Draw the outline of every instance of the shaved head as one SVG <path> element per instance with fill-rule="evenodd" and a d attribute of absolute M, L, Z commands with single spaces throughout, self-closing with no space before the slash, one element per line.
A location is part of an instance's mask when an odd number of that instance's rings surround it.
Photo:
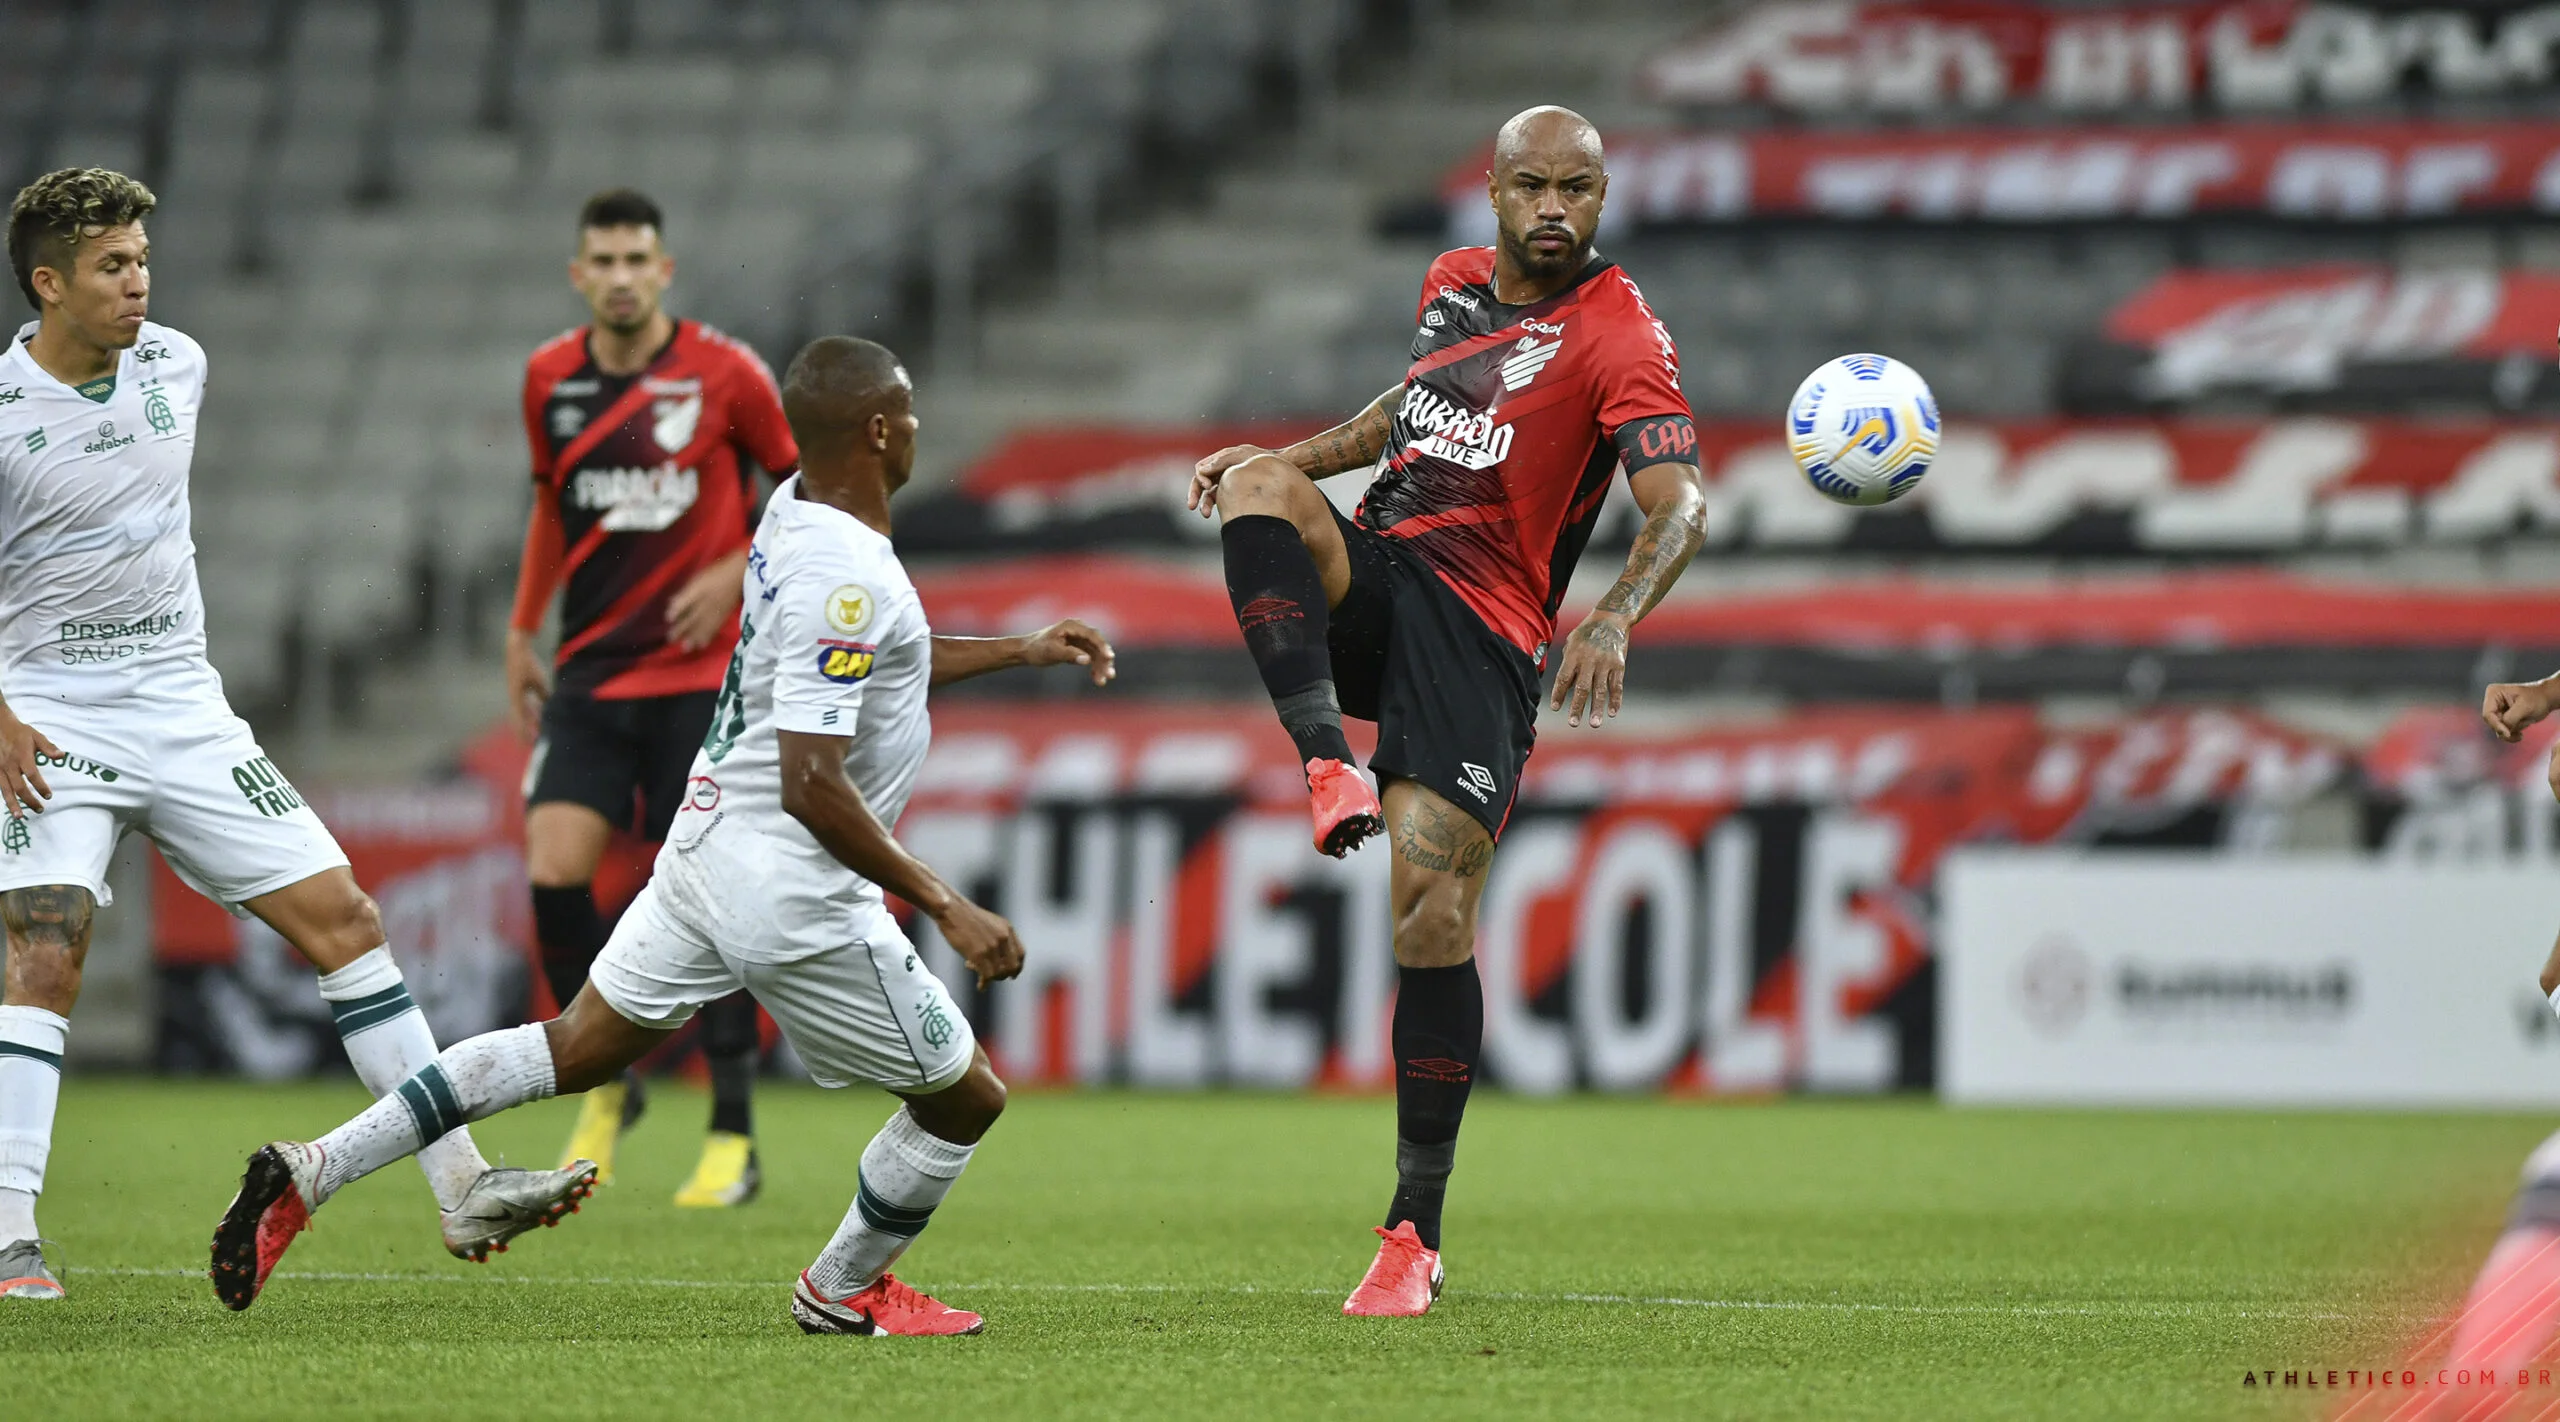
<path fill-rule="evenodd" d="M 893 352 L 878 343 L 863 338 L 832 336 L 812 341 L 795 356 L 784 373 L 781 392 L 784 412 L 807 467 L 878 457 L 893 489 L 904 483 L 913 457 L 912 382 Z"/>
<path fill-rule="evenodd" d="M 1607 189 L 1605 156 L 1598 131 L 1581 115 L 1557 106 L 1538 106 L 1515 115 L 1499 129 L 1487 188 L 1498 231 L 1497 291 L 1507 289 L 1501 276 L 1505 270 L 1539 296 L 1558 289 L 1589 264 Z"/>
<path fill-rule="evenodd" d="M 1508 120 L 1496 134 L 1494 160 L 1496 170 L 1515 168 L 1528 161 L 1578 158 L 1605 173 L 1605 157 L 1599 132 L 1589 121 L 1573 111 L 1558 106 L 1544 105 L 1527 109 Z"/>

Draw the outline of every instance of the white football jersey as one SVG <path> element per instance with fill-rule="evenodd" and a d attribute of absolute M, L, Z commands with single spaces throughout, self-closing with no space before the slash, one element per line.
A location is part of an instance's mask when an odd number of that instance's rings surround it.
<path fill-rule="evenodd" d="M 196 573 L 188 484 L 206 373 L 205 354 L 195 341 L 171 328 L 146 322 L 135 345 L 120 354 L 111 391 L 96 400 L 42 370 L 26 347 L 36 323 L 23 327 L 0 356 L 0 696 L 35 695 L 91 705 L 138 691 L 220 691 L 205 654 L 203 606 Z"/>
<path fill-rule="evenodd" d="M 754 537 L 745 574 L 740 634 L 707 736 L 664 853 L 689 853 L 716 844 L 729 865 L 761 878 L 777 895 L 879 901 L 883 891 L 839 863 L 781 805 L 778 731 L 850 737 L 845 763 L 848 776 L 883 825 L 895 826 L 912 792 L 931 737 L 926 698 L 931 672 L 931 635 L 923 607 L 888 538 L 836 507 L 800 498 L 797 475 L 774 490 Z"/>

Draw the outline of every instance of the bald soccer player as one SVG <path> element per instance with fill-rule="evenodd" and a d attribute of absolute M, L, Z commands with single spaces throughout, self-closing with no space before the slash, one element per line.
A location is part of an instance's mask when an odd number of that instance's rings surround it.
<path fill-rule="evenodd" d="M 936 637 L 890 543 L 890 497 L 910 478 L 917 425 L 908 374 L 881 345 L 837 336 L 804 348 L 785 375 L 782 398 L 802 464 L 772 495 L 747 555 L 743 625 L 687 795 L 642 894 L 622 917 L 573 1002 L 556 1020 L 478 1036 L 449 1049 L 371 1109 L 312 1143 L 277 1141 L 257 1151 L 212 1243 L 215 1290 L 235 1310 L 253 1302 L 291 1238 L 338 1188 L 416 1151 L 465 1121 L 609 1080 L 671 1035 L 703 1006 L 744 988 L 770 1010 L 819 1085 L 877 1084 L 905 1101 L 862 1154 L 855 1204 L 795 1288 L 790 1312 L 807 1333 L 944 1335 L 981 1332 L 984 1321 L 905 1286 L 887 1271 L 926 1224 L 1004 1107 L 1006 1091 L 957 1006 L 882 904 L 885 889 L 930 917 L 982 984 L 1017 974 L 1024 951 L 1008 921 L 967 900 L 891 837 L 929 743 L 928 688 L 1010 667 L 1080 664 L 1099 686 L 1113 677 L 1113 650 L 1092 628 L 1070 620 L 1024 636 L 987 639 Z M 546 1216 L 556 1222 L 592 1187 L 596 1167 L 583 1161 L 564 1175 Z"/>
<path fill-rule="evenodd" d="M 1500 129 L 1488 186 L 1499 245 L 1444 253 L 1424 277 L 1407 378 L 1347 423 L 1281 451 L 1232 446 L 1198 463 L 1190 505 L 1222 516 L 1227 583 L 1243 637 L 1306 768 L 1316 849 L 1338 857 L 1382 830 L 1390 835 L 1394 950 L 1400 977 L 1391 1033 L 1397 1077 L 1397 1182 L 1372 1268 L 1344 1305 L 1347 1315 L 1425 1314 L 1444 1285 L 1439 1222 L 1460 1123 L 1480 1056 L 1484 1003 L 1473 955 L 1478 899 L 1531 749 L 1558 606 L 1617 468 L 1646 516 L 1620 578 L 1565 641 L 1549 704 L 1595 726 L 1620 710 L 1629 636 L 1682 571 L 1703 539 L 1703 492 L 1673 341 L 1626 274 L 1593 250 L 1609 180 L 1600 136 L 1580 115 L 1547 106 L 1519 114 Z M 1314 481 L 1376 464 L 1379 472 L 1354 518 L 1341 517 Z M 1345 714 L 1377 723 L 1373 771 L 1384 800 L 1358 776 L 1341 724 Z"/>

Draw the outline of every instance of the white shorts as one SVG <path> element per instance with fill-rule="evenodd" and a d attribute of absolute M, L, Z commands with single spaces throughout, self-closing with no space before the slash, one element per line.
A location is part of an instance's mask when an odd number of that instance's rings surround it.
<path fill-rule="evenodd" d="M 218 698 L 123 697 L 91 707 L 32 696 L 12 698 L 12 710 L 64 752 L 41 767 L 53 794 L 39 814 L 0 820 L 0 890 L 55 884 L 84 886 L 102 906 L 111 901 L 104 877 L 116 845 L 127 831 L 147 834 L 182 881 L 229 908 L 349 862 L 327 828 L 261 750 L 249 726 Z"/>
<path fill-rule="evenodd" d="M 842 903 L 826 946 L 815 948 L 805 912 L 787 927 L 777 921 L 775 898 L 808 897 L 769 894 L 757 876 L 704 868 L 697 855 L 666 852 L 589 970 L 589 980 L 606 1003 L 632 1023 L 668 1030 L 683 1025 L 699 1007 L 744 987 L 770 1012 L 817 1084 L 832 1088 L 863 1082 L 907 1093 L 932 1093 L 956 1083 L 971 1067 L 975 1046 L 973 1032 L 942 982 L 876 899 Z"/>

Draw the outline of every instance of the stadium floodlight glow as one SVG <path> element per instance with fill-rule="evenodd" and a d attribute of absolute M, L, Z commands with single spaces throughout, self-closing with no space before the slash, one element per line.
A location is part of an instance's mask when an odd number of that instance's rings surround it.
<path fill-rule="evenodd" d="M 1814 490 L 1839 503 L 1868 507 L 1891 502 L 1916 487 L 1934 460 L 1942 433 L 1938 405 L 1924 380 L 1908 366 L 1884 356 L 1864 353 L 1841 356 L 1817 368 L 1801 385 L 1788 406 L 1786 429 L 1790 453 Z"/>

